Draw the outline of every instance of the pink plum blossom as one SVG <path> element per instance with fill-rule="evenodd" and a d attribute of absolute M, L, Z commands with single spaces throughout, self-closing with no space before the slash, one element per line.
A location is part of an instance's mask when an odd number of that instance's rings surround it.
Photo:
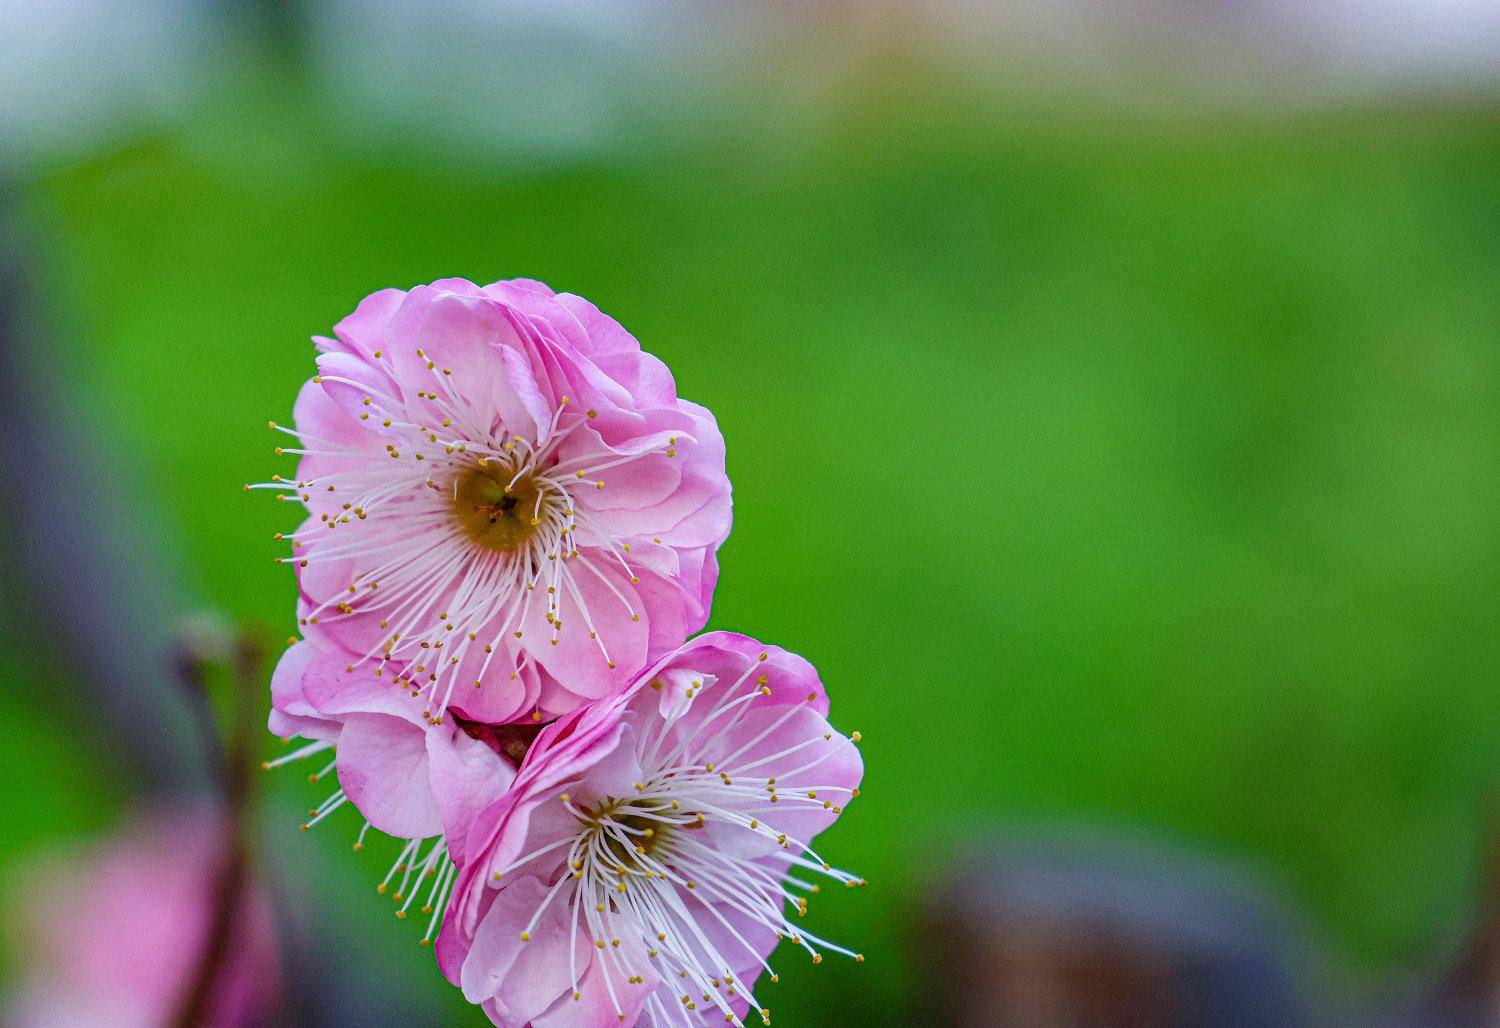
<path fill-rule="evenodd" d="M 216 895 L 225 865 L 225 827 L 208 811 L 181 811 L 142 817 L 115 838 L 89 852 L 51 862 L 28 879 L 29 901 L 20 913 L 19 935 L 25 958 L 18 966 L 26 975 L 8 1003 L 4 1022 L 22 1028 L 93 1026 L 154 1026 L 173 1023 L 193 987 L 216 911 Z M 279 1003 L 279 975 L 271 909 L 263 893 L 252 886 L 241 896 L 230 945 L 209 987 L 206 1024 L 223 1027 L 269 1023 Z"/>
<path fill-rule="evenodd" d="M 350 801 L 367 820 L 354 846 L 361 850 L 369 827 L 408 841 L 380 888 L 383 893 L 399 873 L 394 892 L 403 918 L 425 885 L 429 940 L 455 871 L 447 854 L 462 851 L 472 812 L 504 794 L 537 728 L 530 725 L 487 726 L 451 716 L 441 724 L 428 724 L 400 685 L 356 670 L 345 656 L 304 641 L 294 644 L 282 657 L 272 677 L 271 732 L 285 738 L 301 736 L 306 744 L 264 765 L 265 769 L 329 753 L 337 747 L 333 760 L 310 776 L 315 783 L 333 770 L 340 787 L 310 813 L 307 829 Z"/>
<path fill-rule="evenodd" d="M 829 866 L 809 845 L 857 793 L 863 765 L 855 745 L 826 722 L 828 699 L 813 667 L 798 656 L 739 635 L 715 632 L 691 641 L 659 661 L 622 692 L 547 725 L 533 744 L 508 792 L 475 816 L 460 856 L 460 872 L 437 947 L 442 971 L 497 1023 L 511 1028 L 574 1025 L 740 1023 L 749 1010 L 770 1017 L 753 991 L 779 938 L 787 938 L 820 962 L 824 950 L 854 955 L 793 925 L 787 907 L 803 912 L 816 874 L 853 886 L 863 881 Z"/>
<path fill-rule="evenodd" d="M 301 455 L 296 477 L 260 484 L 302 502 L 310 516 L 289 538 L 300 589 L 299 617 L 305 638 L 351 655 L 350 663 L 405 685 L 431 721 L 451 708 L 473 721 L 495 723 L 556 716 L 619 689 L 650 662 L 704 625 L 717 573 L 716 551 L 730 531 L 731 503 L 722 439 L 710 411 L 678 397 L 671 373 L 621 326 L 584 299 L 523 278 L 481 287 L 460 278 L 404 290 L 388 289 L 370 295 L 325 338 L 318 338 L 318 371 L 297 397 L 292 454 Z"/>

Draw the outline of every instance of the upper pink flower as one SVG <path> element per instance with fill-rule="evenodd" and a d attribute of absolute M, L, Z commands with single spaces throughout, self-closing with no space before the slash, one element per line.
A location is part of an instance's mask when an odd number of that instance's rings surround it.
<path fill-rule="evenodd" d="M 42 888 L 20 913 L 19 940 L 26 959 L 16 965 L 26 975 L 6 1006 L 4 1022 L 26 1028 L 90 1025 L 153 1026 L 171 1023 L 181 1010 L 197 974 L 216 911 L 218 876 L 224 872 L 224 827 L 206 810 L 142 818 L 124 833 L 93 852 L 38 869 L 31 881 Z M 270 1023 L 279 1001 L 279 977 L 272 914 L 264 893 L 252 885 L 243 894 L 234 922 L 232 941 L 210 987 L 205 1025 L 230 1026 Z"/>
<path fill-rule="evenodd" d="M 301 593 L 300 613 L 306 638 L 333 644 L 408 686 L 432 720 L 452 706 L 474 720 L 494 723 L 559 714 L 613 691 L 705 622 L 717 573 L 716 552 L 730 529 L 731 505 L 722 438 L 709 411 L 678 397 L 669 371 L 620 326 L 587 301 L 525 279 L 487 285 L 449 278 L 427 286 L 373 293 L 319 345 L 319 373 L 302 389 L 294 412 L 301 459 L 295 483 L 279 478 L 270 487 L 294 490 L 312 515 L 291 538 Z"/>
<path fill-rule="evenodd" d="M 813 872 L 853 885 L 862 880 L 830 867 L 808 845 L 857 792 L 863 766 L 855 746 L 826 723 L 827 698 L 812 666 L 794 655 L 739 635 L 713 633 L 691 641 L 656 664 L 621 694 L 592 704 L 542 730 L 508 792 L 475 817 L 459 860 L 461 868 L 437 949 L 443 972 L 501 1026 L 616 1025 L 643 1017 L 652 1024 L 740 1021 L 750 1009 L 769 1017 L 751 991 L 779 937 L 787 937 L 821 961 L 820 949 L 850 952 L 794 927 L 786 915 L 788 901 L 803 911 L 814 886 L 792 872 Z"/>

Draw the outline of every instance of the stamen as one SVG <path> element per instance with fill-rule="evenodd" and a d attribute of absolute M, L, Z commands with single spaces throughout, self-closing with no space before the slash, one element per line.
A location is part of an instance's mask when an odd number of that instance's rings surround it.
<path fill-rule="evenodd" d="M 809 780 L 804 776 L 842 745 L 816 734 L 746 763 L 739 759 L 803 708 L 795 703 L 747 742 L 728 743 L 757 698 L 769 695 L 757 658 L 736 683 L 718 683 L 714 706 L 668 753 L 659 752 L 672 724 L 635 734 L 636 758 L 644 774 L 625 797 L 607 798 L 585 807 L 563 792 L 557 799 L 578 823 L 576 832 L 531 850 L 492 873 L 495 880 L 524 865 L 526 874 L 549 876 L 537 862 L 553 857 L 552 884 L 521 934 L 528 940 L 547 909 L 566 891 L 572 939 L 582 927 L 592 939 L 596 957 L 611 968 L 602 981 L 617 1011 L 624 1010 L 614 984 L 640 982 L 647 961 L 657 962 L 662 973 L 682 979 L 689 990 L 678 1007 L 698 1010 L 698 999 L 736 1024 L 731 997 L 744 993 L 755 1010 L 763 1009 L 741 983 L 732 991 L 733 969 L 751 959 L 775 974 L 745 933 L 746 925 L 760 925 L 790 940 L 819 963 L 826 951 L 862 959 L 852 951 L 792 925 L 791 916 L 802 917 L 816 885 L 790 873 L 793 867 L 852 885 L 863 880 L 825 864 L 803 841 L 775 828 L 775 815 L 788 809 L 827 809 L 818 794 L 843 795 L 849 787 Z M 744 862 L 702 842 L 697 830 L 711 821 L 755 834 L 778 845 L 767 859 Z M 767 766 L 785 767 L 788 758 L 810 750 L 817 756 L 770 779 L 751 772 Z M 713 943 L 702 926 L 718 925 L 726 942 Z M 653 998 L 646 1002 L 654 1017 L 666 1013 Z M 578 990 L 577 968 L 569 958 L 573 989 Z"/>

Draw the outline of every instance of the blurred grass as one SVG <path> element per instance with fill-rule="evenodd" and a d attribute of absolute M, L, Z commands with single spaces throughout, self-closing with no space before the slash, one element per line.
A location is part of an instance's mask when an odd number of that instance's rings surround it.
<path fill-rule="evenodd" d="M 324 331 L 369 290 L 445 277 L 537 277 L 595 300 L 673 367 L 683 394 L 714 409 L 727 437 L 737 508 L 713 621 L 801 651 L 822 669 L 840 727 L 864 731 L 868 789 L 821 848 L 873 884 L 814 904 L 815 926 L 869 953 L 864 967 L 787 955 L 769 1004 L 794 1024 L 886 1020 L 914 995 L 901 955 L 911 900 L 953 842 L 996 825 L 1055 819 L 1147 824 L 1246 858 L 1285 882 L 1360 968 L 1419 958 L 1464 907 L 1496 765 L 1497 555 L 1497 318 L 1500 314 L 1500 126 L 1490 110 L 1438 107 L 1196 122 L 1081 108 L 1060 119 L 1020 117 L 957 85 L 923 83 L 829 117 L 814 145 L 792 132 L 708 136 L 700 147 L 660 146 L 622 161 L 520 172 L 421 153 L 385 160 L 352 146 L 310 109 L 237 106 L 38 179 L 25 193 L 47 295 L 71 330 L 57 342 L 55 377 L 109 427 L 95 458 L 122 462 L 159 501 L 147 512 L 181 526 L 184 565 L 233 616 L 291 627 L 292 579 L 270 560 L 291 513 L 239 489 L 277 469 L 265 420 L 284 418 L 311 365 L 310 333 Z M 88 788 L 14 807 L 27 837 L 96 816 Z M 376 918 L 373 892 L 347 907 L 349 932 L 417 950 L 409 926 Z M 14 782 L 85 736 L 13 746 L 4 772 Z M 347 846 L 353 815 L 302 843 L 319 868 Z M 274 780 L 282 801 L 298 807 L 322 794 L 295 774 Z M 345 875 L 352 895 L 378 878 L 372 862 Z M 457 1016 L 434 971 L 419 978 Z"/>

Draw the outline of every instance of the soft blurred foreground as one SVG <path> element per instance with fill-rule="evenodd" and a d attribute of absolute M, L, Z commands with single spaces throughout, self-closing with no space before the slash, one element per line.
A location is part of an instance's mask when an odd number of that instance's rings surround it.
<path fill-rule="evenodd" d="M 808 923 L 866 953 L 864 965 L 778 956 L 777 1023 L 1487 1023 L 1499 994 L 1500 866 L 1486 856 L 1497 827 L 1500 502 L 1500 7 L 1490 3 L 1023 3 L 998 16 L 979 3 L 436 5 L 31 3 L 0 9 L 0 340 L 8 393 L 4 620 L 3 890 L 14 924 L 2 970 L 10 1015 L 58 1025 L 83 1018 L 37 996 L 87 1003 L 106 963 L 75 947 L 124 917 L 146 951 L 163 917 L 181 949 L 126 977 L 166 980 L 137 1022 L 480 1023 L 375 887 L 397 848 L 377 839 L 355 853 L 353 810 L 296 831 L 329 790 L 298 767 L 241 776 L 283 749 L 260 732 L 265 704 L 231 645 L 183 666 L 207 632 L 266 648 L 291 633 L 294 588 L 271 538 L 293 515 L 240 487 L 274 467 L 267 419 L 284 419 L 313 362 L 310 342 L 370 291 L 446 277 L 536 277 L 594 300 L 672 367 L 682 394 L 713 409 L 727 438 L 737 508 L 711 627 L 741 629 L 809 656 L 831 688 L 835 723 L 864 733 L 866 790 L 819 847 L 871 884 L 817 898 Z M 233 933 L 223 988 L 198 973 L 231 852 L 251 910 L 274 910 L 272 937 Z M 233 759 L 242 714 L 257 726 L 250 760 Z M 263 991 L 238 989 L 232 961 L 250 961 Z M 218 823 L 173 846 L 195 816 Z"/>

